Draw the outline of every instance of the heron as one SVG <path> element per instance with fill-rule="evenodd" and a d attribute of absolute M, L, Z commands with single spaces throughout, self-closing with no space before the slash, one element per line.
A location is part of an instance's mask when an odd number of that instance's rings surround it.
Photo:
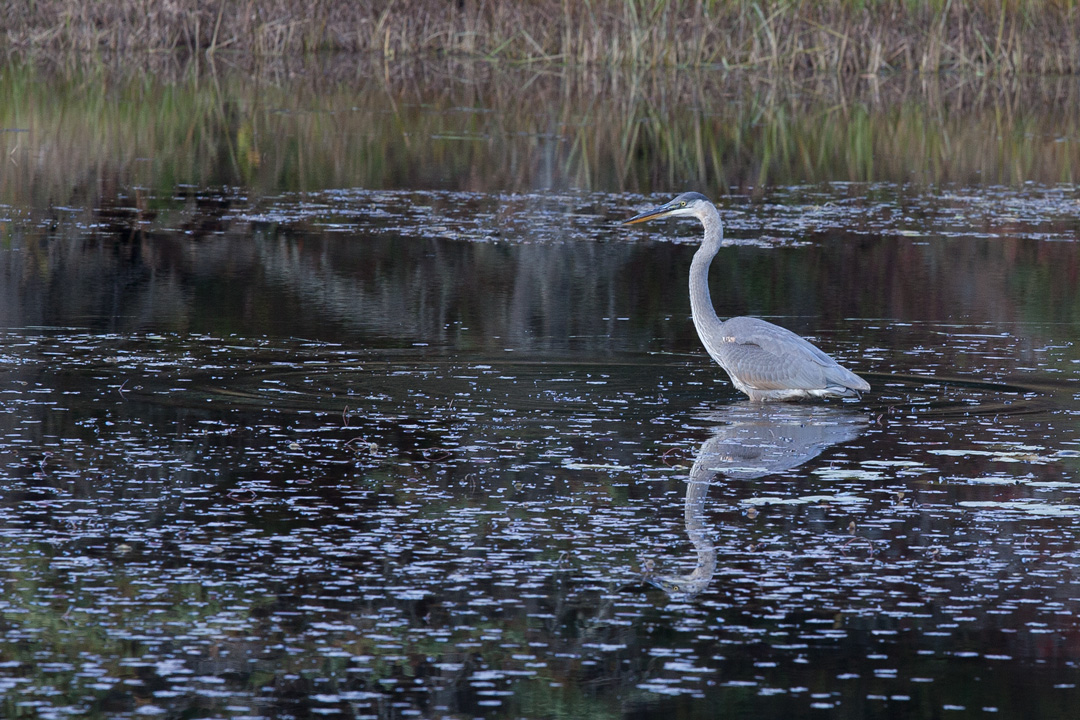
<path fill-rule="evenodd" d="M 721 321 L 712 303 L 708 282 L 708 271 L 723 242 L 723 224 L 716 206 L 699 192 L 686 192 L 662 205 L 625 220 L 622 224 L 632 224 L 665 217 L 696 217 L 704 227 L 703 242 L 693 256 L 689 277 L 689 290 L 693 322 L 699 337 L 708 353 L 726 372 L 735 387 L 756 402 L 855 397 L 870 389 L 869 384 L 808 341 L 787 329 L 759 318 L 740 316 Z"/>

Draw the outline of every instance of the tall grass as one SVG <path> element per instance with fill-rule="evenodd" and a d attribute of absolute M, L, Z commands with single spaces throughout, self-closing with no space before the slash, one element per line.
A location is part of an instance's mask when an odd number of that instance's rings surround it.
<path fill-rule="evenodd" d="M 955 68 L 998 73 L 1074 74 L 1080 71 L 1080 0 L 528 0 L 307 0 L 175 0 L 169 4 L 147 0 L 6 0 L 0 50 L 92 53 L 151 51 L 223 52 L 236 50 L 263 56 L 328 51 L 366 52 L 388 57 L 437 52 L 511 60 L 658 67 L 720 66 L 788 71 L 826 70 L 856 75 L 892 71 L 938 72 Z"/>
<path fill-rule="evenodd" d="M 757 192 L 770 186 L 830 181 L 1003 184 L 1080 182 L 1080 88 L 1072 78 L 1015 81 L 998 79 L 901 75 L 889 78 L 774 78 L 751 73 L 511 67 L 446 59 L 413 63 L 365 64 L 284 59 L 259 66 L 177 61 L 170 55 L 153 59 L 153 72 L 126 68 L 19 65 L 0 67 L 0 206 L 31 207 L 96 204 L 88 194 L 115 192 L 168 199 L 178 186 L 239 186 L 252 195 L 333 188 L 415 188 L 507 192 L 571 188 L 610 191 L 663 192 L 693 188 L 708 192 Z"/>

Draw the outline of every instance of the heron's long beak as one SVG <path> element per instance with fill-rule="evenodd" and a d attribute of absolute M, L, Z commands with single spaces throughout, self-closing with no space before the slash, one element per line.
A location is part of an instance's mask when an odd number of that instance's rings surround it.
<path fill-rule="evenodd" d="M 671 208 L 666 204 L 635 216 L 622 222 L 621 224 L 633 224 L 643 222 L 648 220 L 665 216 L 671 209 Z"/>

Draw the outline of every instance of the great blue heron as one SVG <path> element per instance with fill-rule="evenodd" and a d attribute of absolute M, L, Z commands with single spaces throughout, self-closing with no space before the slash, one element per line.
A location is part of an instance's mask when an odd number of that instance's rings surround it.
<path fill-rule="evenodd" d="M 867 382 L 838 363 L 811 343 L 789 330 L 758 318 L 737 316 L 722 322 L 712 304 L 708 283 L 708 270 L 723 241 L 723 226 L 718 210 L 706 197 L 696 192 L 687 192 L 660 206 L 626 220 L 623 224 L 631 224 L 664 217 L 695 217 L 704 225 L 704 238 L 692 261 L 689 279 L 692 320 L 707 352 L 727 373 L 735 386 L 753 401 L 777 401 L 835 397 L 855 397 L 871 388 Z"/>

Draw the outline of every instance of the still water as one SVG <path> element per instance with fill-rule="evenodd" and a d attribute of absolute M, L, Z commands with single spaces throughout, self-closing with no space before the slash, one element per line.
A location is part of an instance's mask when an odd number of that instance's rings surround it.
<path fill-rule="evenodd" d="M 617 222 L 681 189 L 657 181 L 646 192 L 611 186 L 512 192 L 498 176 L 473 188 L 231 185 L 130 184 L 109 174 L 62 202 L 42 197 L 63 172 L 18 169 L 0 211 L 0 579 L 0 685 L 5 716 L 18 717 L 833 717 L 1072 717 L 1080 697 L 1080 441 L 1077 192 L 1072 182 L 986 183 L 871 181 L 845 176 L 716 194 L 731 241 L 714 262 L 711 280 L 718 313 L 760 315 L 805 335 L 872 384 L 861 400 L 761 407 L 746 402 L 702 351 L 690 321 L 685 281 L 699 228 L 689 222 L 623 229 Z"/>

